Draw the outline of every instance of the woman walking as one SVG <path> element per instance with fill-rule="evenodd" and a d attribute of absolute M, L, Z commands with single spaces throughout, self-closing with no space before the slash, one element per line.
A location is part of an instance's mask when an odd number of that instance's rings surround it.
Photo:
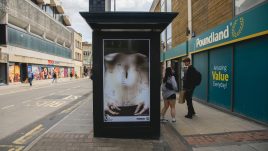
<path fill-rule="evenodd" d="M 176 96 L 176 92 L 178 89 L 176 81 L 174 76 L 173 75 L 172 69 L 169 66 L 167 69 L 166 67 L 165 75 L 163 79 L 162 85 L 161 86 L 162 94 L 164 101 L 164 106 L 161 111 L 161 122 L 166 122 L 169 120 L 165 119 L 165 115 L 168 108 L 170 107 L 171 111 L 172 122 L 176 122 L 175 116 L 175 112 Z"/>

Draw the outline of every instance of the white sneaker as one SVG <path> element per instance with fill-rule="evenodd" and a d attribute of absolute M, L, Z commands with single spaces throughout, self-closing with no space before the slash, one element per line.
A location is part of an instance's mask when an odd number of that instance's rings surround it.
<path fill-rule="evenodd" d="M 175 117 L 174 119 L 173 117 L 172 122 L 175 123 L 176 121 Z"/>
<path fill-rule="evenodd" d="M 168 122 L 168 120 L 164 118 L 162 118 L 161 117 L 160 122 L 164 123 Z"/>

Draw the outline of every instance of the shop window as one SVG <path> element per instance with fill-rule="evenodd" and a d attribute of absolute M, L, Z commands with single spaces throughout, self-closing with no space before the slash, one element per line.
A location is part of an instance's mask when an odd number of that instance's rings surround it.
<path fill-rule="evenodd" d="M 235 0 L 235 14 L 237 15 L 252 8 L 257 5 L 263 2 L 268 2 L 268 0 Z"/>

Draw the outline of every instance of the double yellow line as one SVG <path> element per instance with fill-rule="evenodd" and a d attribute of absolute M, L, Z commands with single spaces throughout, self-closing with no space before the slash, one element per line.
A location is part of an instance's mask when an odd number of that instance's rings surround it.
<path fill-rule="evenodd" d="M 23 150 L 25 146 L 21 146 L 11 145 L 0 145 L 0 151 L 2 147 L 3 148 L 9 148 L 8 151 L 22 151 Z"/>
<path fill-rule="evenodd" d="M 13 140 L 13 144 L 22 145 L 24 144 L 29 140 L 35 135 L 39 133 L 43 130 L 45 129 L 42 124 L 41 124 L 37 126 L 30 131 L 28 132 L 24 135 L 14 141 Z"/>

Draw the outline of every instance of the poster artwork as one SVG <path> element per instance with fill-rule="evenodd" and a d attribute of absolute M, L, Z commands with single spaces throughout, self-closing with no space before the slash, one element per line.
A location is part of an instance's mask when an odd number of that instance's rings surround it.
<path fill-rule="evenodd" d="M 103 82 L 104 100 L 103 104 L 104 116 L 104 122 L 146 122 L 150 121 L 150 99 L 149 60 L 149 40 L 117 39 L 119 40 L 104 40 L 104 61 Z"/>

